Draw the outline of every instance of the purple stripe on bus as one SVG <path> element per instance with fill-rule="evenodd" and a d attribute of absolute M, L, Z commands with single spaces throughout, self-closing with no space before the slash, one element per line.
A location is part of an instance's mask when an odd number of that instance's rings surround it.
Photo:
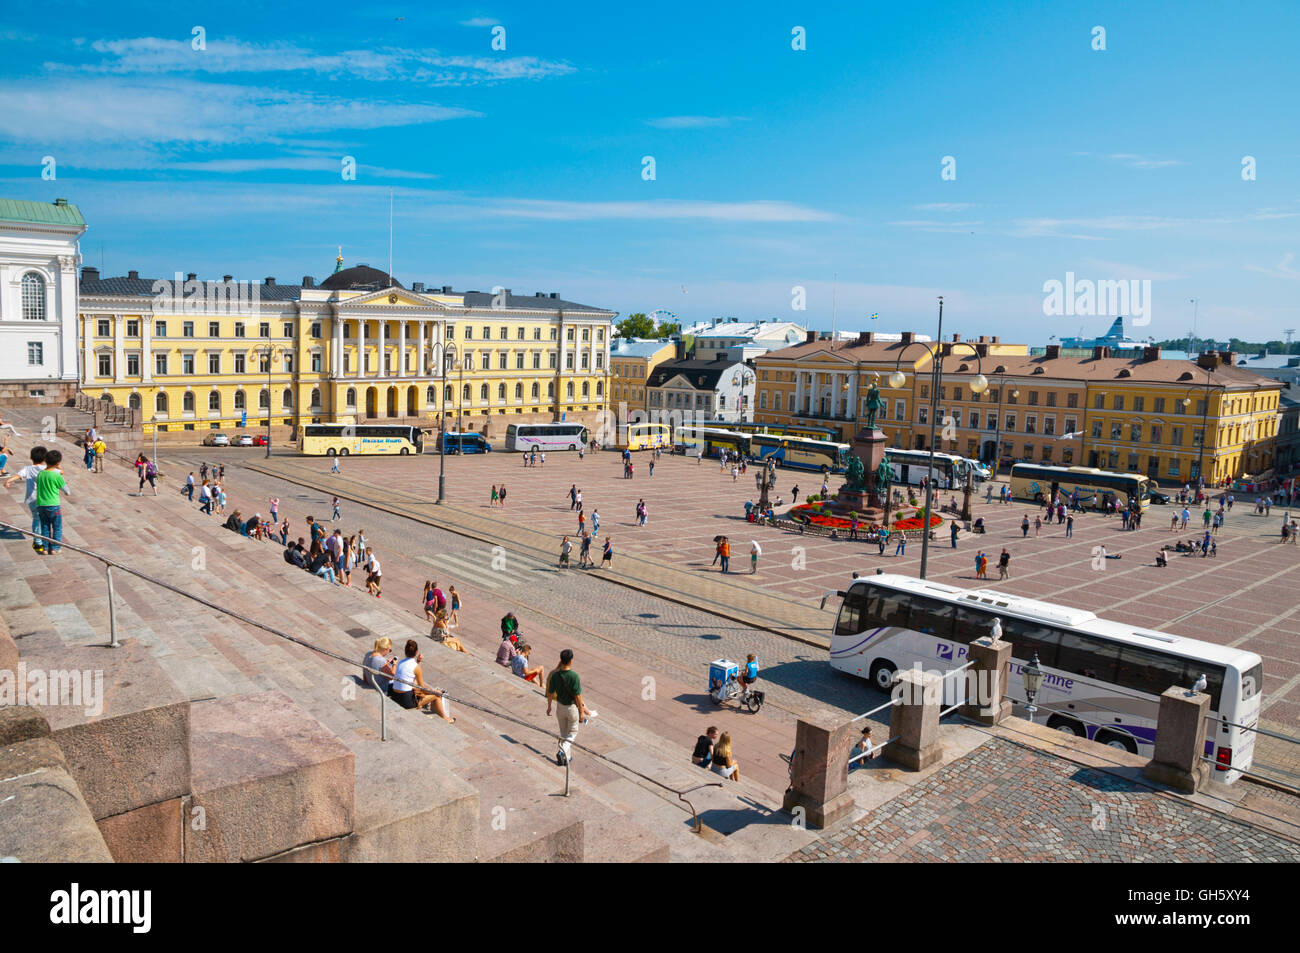
<path fill-rule="evenodd" d="M 850 648 L 830 653 L 832 657 L 841 657 L 857 650 L 885 629 L 887 627 L 879 627 L 864 639 Z"/>

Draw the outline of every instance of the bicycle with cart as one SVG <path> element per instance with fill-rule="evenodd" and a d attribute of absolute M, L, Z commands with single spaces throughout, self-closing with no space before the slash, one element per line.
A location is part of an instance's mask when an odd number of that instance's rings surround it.
<path fill-rule="evenodd" d="M 743 685 L 740 680 L 741 666 L 736 662 L 724 658 L 710 663 L 708 668 L 709 696 L 715 705 L 721 706 L 734 699 L 752 713 L 757 713 L 761 708 L 765 699 L 765 692 Z"/>

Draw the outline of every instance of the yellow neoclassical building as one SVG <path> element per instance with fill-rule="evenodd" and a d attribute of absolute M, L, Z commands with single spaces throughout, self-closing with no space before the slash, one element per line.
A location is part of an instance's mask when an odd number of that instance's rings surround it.
<path fill-rule="evenodd" d="M 611 376 L 609 393 L 611 410 L 618 414 L 620 407 L 626 407 L 627 412 L 647 409 L 647 382 L 653 370 L 661 363 L 685 353 L 672 339 L 616 339 L 610 351 Z"/>
<path fill-rule="evenodd" d="M 876 375 L 888 412 L 876 422 L 894 447 L 928 449 L 933 416 L 936 449 L 1006 466 L 1019 461 L 1143 473 L 1165 485 L 1205 482 L 1270 475 L 1275 461 L 1282 383 L 1236 365 L 1235 355 L 1223 352 L 1201 354 L 1196 361 L 1166 359 L 1155 346 L 1132 356 L 1113 356 L 1106 347 L 1071 354 L 1054 345 L 1031 357 L 1026 347 L 983 337 L 969 343 L 943 342 L 943 376 L 934 395 L 930 345 L 906 347 L 915 337 L 905 332 L 901 341 L 882 341 L 865 333 L 855 342 L 816 340 L 759 357 L 757 422 L 829 426 L 848 442 L 862 425 L 865 392 Z M 906 376 L 902 388 L 890 387 L 889 376 L 897 363 Z M 981 373 L 988 383 L 982 390 L 970 386 Z"/>
<path fill-rule="evenodd" d="M 269 277 L 259 282 L 202 281 L 194 274 L 163 279 L 143 278 L 134 270 L 124 277 L 101 277 L 95 268 L 83 268 L 80 285 L 81 387 L 85 393 L 137 409 L 146 427 L 166 432 L 289 425 L 393 419 L 436 425 L 445 410 L 451 428 L 498 430 L 513 422 L 567 418 L 594 424 L 607 405 L 612 311 L 564 301 L 555 293 L 522 296 L 505 289 L 460 292 L 413 283 L 409 288 L 382 271 L 361 265 L 345 269 L 341 267 L 319 285 L 308 275 L 300 284 L 284 285 Z"/>

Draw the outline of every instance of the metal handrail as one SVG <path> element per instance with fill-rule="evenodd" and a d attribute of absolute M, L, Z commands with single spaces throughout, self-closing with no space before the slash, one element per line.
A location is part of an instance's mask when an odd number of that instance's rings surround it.
<path fill-rule="evenodd" d="M 111 643 L 108 647 L 117 648 L 121 643 L 117 641 L 111 570 L 116 569 L 158 586 L 246 624 L 330 658 L 361 669 L 363 673 L 376 674 L 418 688 L 409 679 L 386 675 L 364 664 L 250 618 L 95 552 L 44 536 L 0 520 L 0 530 L 11 530 L 23 536 L 50 542 L 105 563 L 108 576 Z M 570 745 L 676 795 L 689 806 L 696 825 L 696 834 L 702 829 L 695 808 L 683 795 L 710 784 L 700 785 L 681 791 L 592 749 L 572 741 Z M 444 691 L 438 691 L 439 696 L 459 705 L 504 719 L 520 726 L 551 735 L 550 731 L 503 712 L 457 698 Z M 382 690 L 377 692 L 381 697 L 381 739 L 386 741 L 386 713 Z M 562 742 L 564 738 L 557 733 L 553 735 Z"/>
<path fill-rule="evenodd" d="M 1251 731 L 1294 744 L 1300 744 L 1300 738 L 1283 734 L 1254 726 L 1242 725 L 1230 722 L 1223 718 L 1208 714 L 1203 718 L 1217 725 L 1228 726 Z"/>

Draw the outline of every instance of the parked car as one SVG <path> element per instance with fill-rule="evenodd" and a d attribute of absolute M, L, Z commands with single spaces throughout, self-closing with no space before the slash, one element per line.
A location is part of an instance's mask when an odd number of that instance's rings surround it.
<path fill-rule="evenodd" d="M 268 445 L 269 441 L 266 435 L 260 434 L 253 437 L 253 446 L 260 447 L 264 447 Z"/>
<path fill-rule="evenodd" d="M 254 446 L 254 441 L 252 436 L 248 434 L 239 434 L 232 437 L 230 445 L 242 447 L 250 447 Z"/>
<path fill-rule="evenodd" d="M 1172 501 L 1172 497 L 1162 492 L 1161 491 L 1149 491 L 1148 496 L 1150 503 L 1163 505 L 1168 504 Z"/>
<path fill-rule="evenodd" d="M 226 434 L 219 432 L 209 432 L 204 438 L 202 442 L 204 446 L 221 447 L 226 447 L 230 446 L 230 439 Z"/>

